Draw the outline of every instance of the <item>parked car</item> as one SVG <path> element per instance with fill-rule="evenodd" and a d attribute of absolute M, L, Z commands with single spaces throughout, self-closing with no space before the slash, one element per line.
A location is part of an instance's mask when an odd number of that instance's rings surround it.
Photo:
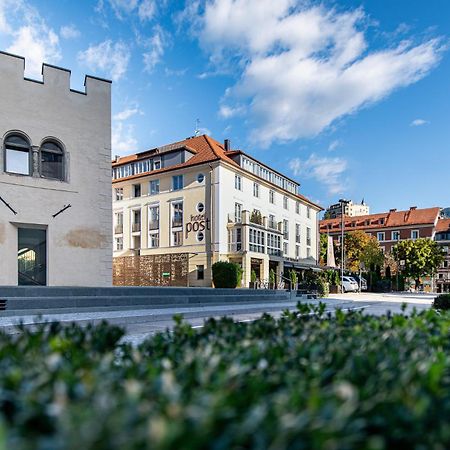
<path fill-rule="evenodd" d="M 359 290 L 359 286 L 355 279 L 352 277 L 348 276 L 344 276 L 343 279 L 343 284 L 342 284 L 344 293 L 345 292 L 358 292 Z"/>
<path fill-rule="evenodd" d="M 358 276 L 360 275 L 352 275 L 352 278 L 358 283 L 358 287 L 361 279 L 361 291 L 367 291 L 368 288 L 367 281 L 365 278 L 361 277 Z"/>

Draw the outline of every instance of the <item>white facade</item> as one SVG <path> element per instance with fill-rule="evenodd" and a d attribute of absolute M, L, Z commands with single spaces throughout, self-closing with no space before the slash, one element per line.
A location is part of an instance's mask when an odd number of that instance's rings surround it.
<path fill-rule="evenodd" d="M 343 212 L 345 216 L 352 217 L 368 215 L 370 214 L 370 210 L 369 206 L 365 204 L 364 200 L 360 203 L 353 203 L 353 201 L 345 202 L 342 208 L 341 203 L 334 204 L 329 207 L 325 212 L 325 217 L 332 219 L 341 216 Z"/>
<path fill-rule="evenodd" d="M 87 76 L 85 80 L 85 92 L 70 90 L 70 71 L 43 64 L 43 82 L 24 79 L 24 59 L 16 56 L 0 53 L 0 97 L 2 101 L 0 112 L 0 285 L 39 284 L 66 286 L 106 286 L 112 283 L 111 185 L 111 85 L 108 81 Z M 24 145 L 15 147 L 14 141 Z"/>
<path fill-rule="evenodd" d="M 113 197 L 115 257 L 123 256 L 189 253 L 189 286 L 211 286 L 211 265 L 218 260 L 230 260 L 243 266 L 243 286 L 248 286 L 253 269 L 260 281 L 268 281 L 270 268 L 274 270 L 278 281 L 285 269 L 305 269 L 316 264 L 318 259 L 318 213 L 322 208 L 297 194 L 299 184 L 264 166 L 265 176 L 278 176 L 280 180 L 269 181 L 240 166 L 234 158 L 233 152 L 225 153 L 219 158 L 197 164 L 191 158 L 171 169 L 171 164 L 164 161 L 178 161 L 186 146 L 197 150 L 197 158 L 203 151 L 204 138 L 200 136 L 186 140 L 181 143 L 165 146 L 166 150 L 156 149 L 141 154 L 134 160 L 116 161 L 114 165 Z M 172 220 L 174 202 L 182 202 L 182 242 L 174 242 Z M 156 154 L 163 157 L 162 166 L 144 173 L 139 171 L 147 158 L 154 161 Z M 149 208 L 157 207 L 158 225 L 151 220 Z M 207 224 L 206 228 L 199 231 L 191 230 L 196 222 Z M 183 181 L 180 189 L 174 189 L 174 178 L 181 176 Z M 151 193 L 151 183 L 157 183 L 158 193 Z M 220 144 L 208 138 L 218 150 Z M 284 182 L 285 189 L 274 182 Z M 203 276 L 198 276 L 199 266 Z M 157 234 L 158 239 L 150 239 Z M 135 219 L 139 222 L 133 227 Z"/>

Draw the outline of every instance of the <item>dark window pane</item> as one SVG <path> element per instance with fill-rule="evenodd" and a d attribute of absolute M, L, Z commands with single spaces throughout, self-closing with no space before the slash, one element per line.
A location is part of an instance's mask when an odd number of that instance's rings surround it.
<path fill-rule="evenodd" d="M 28 147 L 30 145 L 29 144 L 26 139 L 18 135 L 9 135 L 6 140 L 6 144 L 10 144 L 24 146 Z"/>
<path fill-rule="evenodd" d="M 60 153 L 55 153 L 41 150 L 41 175 L 46 178 L 49 178 L 63 180 L 63 155 Z"/>

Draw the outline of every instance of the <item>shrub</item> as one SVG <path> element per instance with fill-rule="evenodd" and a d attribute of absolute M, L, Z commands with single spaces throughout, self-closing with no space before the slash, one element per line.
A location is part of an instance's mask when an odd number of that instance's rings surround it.
<path fill-rule="evenodd" d="M 317 290 L 320 297 L 328 297 L 329 295 L 329 283 L 321 278 L 320 277 L 317 281 Z"/>
<path fill-rule="evenodd" d="M 235 288 L 239 285 L 239 281 L 242 276 L 242 271 L 241 267 L 237 264 L 230 262 L 220 261 L 212 264 L 213 281 L 215 288 Z"/>
<path fill-rule="evenodd" d="M 432 306 L 433 308 L 443 310 L 449 310 L 450 308 L 450 294 L 442 294 L 434 298 L 434 300 Z"/>
<path fill-rule="evenodd" d="M 274 284 L 275 284 L 276 279 L 276 275 L 274 269 L 270 269 L 269 272 L 269 283 L 273 285 Z"/>
<path fill-rule="evenodd" d="M 195 330 L 178 318 L 174 330 L 155 334 L 136 349 L 120 342 L 123 330 L 104 324 L 85 328 L 75 325 L 46 324 L 14 334 L 0 333 L 0 448 L 18 450 L 111 450 L 134 449 L 176 450 L 217 449 L 381 449 L 450 449 L 448 421 L 450 414 L 450 343 L 448 336 L 450 313 L 437 314 L 432 309 L 408 317 L 400 314 L 377 317 L 359 312 L 337 312 L 328 318 L 324 305 L 316 306 L 300 305 L 296 311 L 286 311 L 278 320 L 268 315 L 251 323 L 237 323 L 229 318 L 207 320 L 203 328 Z"/>

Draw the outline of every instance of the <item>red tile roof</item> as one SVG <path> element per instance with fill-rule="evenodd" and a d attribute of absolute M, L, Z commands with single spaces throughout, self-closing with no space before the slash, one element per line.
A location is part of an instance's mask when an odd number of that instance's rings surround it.
<path fill-rule="evenodd" d="M 420 209 L 414 208 L 404 211 L 399 211 L 393 210 L 383 213 L 352 217 L 346 216 L 344 220 L 345 224 L 345 229 L 357 230 L 358 229 L 370 229 L 387 228 L 416 225 L 435 225 L 437 219 L 439 215 L 440 208 L 438 207 Z M 341 218 L 320 220 L 320 226 L 321 231 L 340 229 Z"/>
<path fill-rule="evenodd" d="M 219 161 L 223 161 L 243 170 L 230 156 L 234 155 L 241 152 L 236 150 L 226 151 L 223 145 L 214 139 L 206 135 L 192 137 L 178 142 L 132 155 L 120 157 L 112 162 L 112 168 L 117 167 L 132 162 L 137 161 L 166 152 L 184 148 L 195 154 L 186 162 L 155 170 L 118 179 L 113 180 L 113 184 L 119 182 L 141 178 L 145 176 L 157 174 L 194 166 L 210 162 Z M 301 194 L 293 194 L 288 191 L 285 191 L 314 206 L 322 210 L 321 206 L 313 202 Z"/>
<path fill-rule="evenodd" d="M 436 227 L 436 232 L 450 232 L 450 219 L 439 219 L 437 224 Z"/>

